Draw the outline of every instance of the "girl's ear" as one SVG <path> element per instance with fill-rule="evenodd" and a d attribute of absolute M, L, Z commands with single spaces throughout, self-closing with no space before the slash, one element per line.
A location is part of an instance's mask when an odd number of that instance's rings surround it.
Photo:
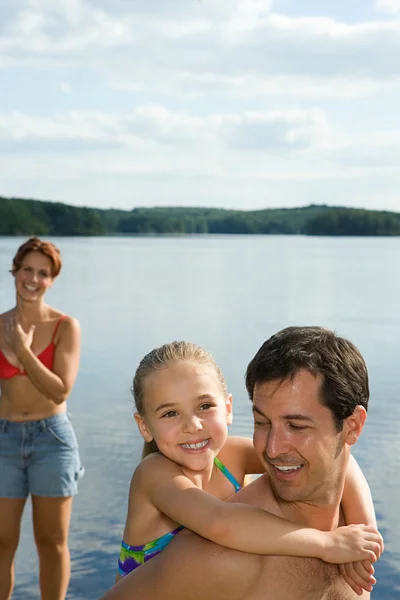
<path fill-rule="evenodd" d="M 138 413 L 133 414 L 140 433 L 143 438 L 146 442 L 151 442 L 153 439 L 153 437 L 144 418 Z"/>
<path fill-rule="evenodd" d="M 232 410 L 232 394 L 228 394 L 226 404 L 226 415 L 227 423 L 228 425 L 232 424 L 233 417 Z"/>

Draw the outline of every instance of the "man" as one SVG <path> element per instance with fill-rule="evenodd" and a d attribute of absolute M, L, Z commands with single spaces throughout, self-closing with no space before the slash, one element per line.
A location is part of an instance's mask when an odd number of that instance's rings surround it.
<path fill-rule="evenodd" d="M 351 343 L 328 330 L 317 327 L 289 327 L 279 332 L 264 343 L 248 366 L 246 377 L 246 386 L 253 406 L 254 422 L 254 444 L 267 472 L 237 494 L 232 500 L 252 504 L 297 523 L 323 530 L 331 530 L 343 522 L 340 505 L 351 446 L 357 441 L 365 423 L 369 394 L 367 367 L 360 353 Z M 170 600 L 349 600 L 359 597 L 344 581 L 337 566 L 314 559 L 246 554 L 222 547 L 185 530 L 162 553 L 127 576 L 103 596 L 102 600 L 145 600 L 159 598 Z M 369 598 L 370 594 L 364 591 L 362 598 Z"/>

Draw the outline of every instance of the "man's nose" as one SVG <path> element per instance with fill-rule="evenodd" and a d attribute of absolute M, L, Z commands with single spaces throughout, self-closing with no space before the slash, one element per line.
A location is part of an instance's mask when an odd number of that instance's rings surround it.
<path fill-rule="evenodd" d="M 185 418 L 184 423 L 184 431 L 188 432 L 189 433 L 195 433 L 203 428 L 201 419 L 196 415 L 190 415 Z"/>
<path fill-rule="evenodd" d="M 281 427 L 275 427 L 271 426 L 269 429 L 268 435 L 266 443 L 266 453 L 269 459 L 273 459 L 285 454 L 289 453 L 289 442 L 285 430 Z"/>

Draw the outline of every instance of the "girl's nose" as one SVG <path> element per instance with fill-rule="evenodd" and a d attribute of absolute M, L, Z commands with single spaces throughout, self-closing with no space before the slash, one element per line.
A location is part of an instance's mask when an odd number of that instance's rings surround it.
<path fill-rule="evenodd" d="M 194 433 L 201 430 L 203 428 L 201 419 L 197 416 L 193 415 L 185 419 L 184 424 L 184 430 L 190 433 Z"/>

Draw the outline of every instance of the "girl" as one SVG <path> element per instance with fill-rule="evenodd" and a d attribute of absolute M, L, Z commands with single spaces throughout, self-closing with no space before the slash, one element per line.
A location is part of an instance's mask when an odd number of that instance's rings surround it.
<path fill-rule="evenodd" d="M 245 475 L 263 473 L 264 469 L 249 438 L 228 437 L 227 427 L 232 421 L 232 398 L 227 392 L 223 375 L 210 354 L 198 346 L 184 342 L 174 342 L 153 350 L 142 359 L 133 381 L 133 391 L 136 407 L 135 419 L 145 443 L 142 461 L 134 472 L 130 487 L 128 512 L 118 567 L 117 580 L 157 554 L 185 527 L 214 542 L 243 552 L 317 557 L 328 562 L 341 563 L 363 560 L 374 561 L 379 557 L 381 538 L 373 526 L 353 525 L 326 532 L 299 526 L 253 506 L 223 502 L 242 487 Z M 363 499 L 366 483 L 354 459 L 350 463 L 343 499 L 343 508 L 348 521 L 374 522 L 375 517 L 371 501 Z M 365 588 L 369 590 L 374 580 L 370 572 L 364 572 Z"/>
<path fill-rule="evenodd" d="M 70 577 L 70 560 L 67 542 L 73 495 L 77 494 L 77 481 L 82 471 L 76 438 L 66 410 L 66 401 L 77 375 L 80 349 L 80 331 L 78 322 L 45 303 L 45 294 L 61 271 L 60 251 L 52 244 L 33 237 L 20 246 L 13 260 L 11 271 L 16 288 L 16 306 L 0 316 L 0 538 L 0 599 L 11 598 L 14 577 L 13 562 L 19 538 L 21 518 L 28 494 L 32 496 L 32 516 L 35 539 L 39 555 L 41 597 L 64 600 Z"/>

